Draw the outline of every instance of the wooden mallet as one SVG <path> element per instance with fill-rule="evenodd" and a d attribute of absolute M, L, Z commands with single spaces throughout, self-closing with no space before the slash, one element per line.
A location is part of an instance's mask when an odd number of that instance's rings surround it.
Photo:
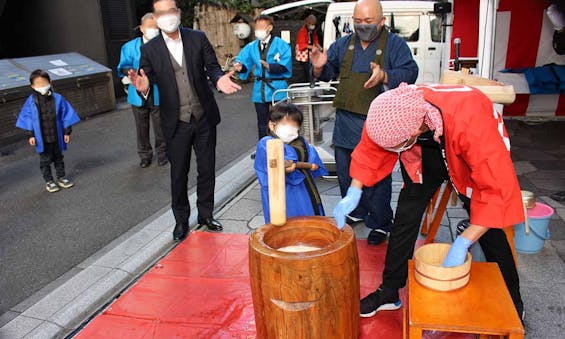
<path fill-rule="evenodd" d="M 279 139 L 272 139 L 267 141 L 266 145 L 267 151 L 268 175 L 268 182 L 270 223 L 277 226 L 283 226 L 286 222 L 286 204 L 285 179 L 284 143 Z"/>

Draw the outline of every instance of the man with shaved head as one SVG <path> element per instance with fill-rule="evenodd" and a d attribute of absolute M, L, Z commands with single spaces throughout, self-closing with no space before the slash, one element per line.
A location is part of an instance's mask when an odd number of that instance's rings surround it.
<path fill-rule="evenodd" d="M 321 80 L 326 81 L 339 78 L 340 83 L 334 102 L 336 109 L 336 119 L 333 134 L 335 149 L 336 168 L 342 197 L 347 196 L 360 200 L 358 207 L 348 216 L 348 222 L 352 223 L 359 219 L 364 220 L 366 226 L 372 229 L 368 237 L 369 244 L 376 245 L 386 240 L 391 228 L 393 213 L 390 205 L 392 180 L 390 175 L 372 187 L 367 187 L 362 190 L 350 188 L 351 178 L 349 171 L 352 152 L 359 142 L 370 104 L 378 95 L 389 89 L 396 88 L 401 82 L 414 83 L 418 74 L 418 68 L 406 43 L 403 39 L 388 31 L 380 0 L 361 0 L 356 3 L 352 19 L 355 32 L 339 39 L 332 44 L 326 52 L 314 48 L 311 53 L 311 60 L 314 76 Z"/>

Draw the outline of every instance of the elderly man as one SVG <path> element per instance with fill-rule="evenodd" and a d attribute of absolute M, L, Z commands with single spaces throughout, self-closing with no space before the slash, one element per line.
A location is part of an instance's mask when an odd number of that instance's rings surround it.
<path fill-rule="evenodd" d="M 208 78 L 220 91 L 230 94 L 242 88 L 231 81 L 232 72 L 224 75 L 217 61 L 215 53 L 205 34 L 200 31 L 180 27 L 181 12 L 174 0 L 153 0 L 154 14 L 162 34 L 141 47 L 141 57 L 139 74 L 131 69 L 128 74 L 137 90 L 146 98 L 150 93 L 151 84 L 158 84 L 160 99 L 160 112 L 163 131 L 167 146 L 167 154 L 171 167 L 171 205 L 176 222 L 172 237 L 176 240 L 182 240 L 189 234 L 188 224 L 190 212 L 187 189 L 191 152 L 194 147 L 197 166 L 197 195 L 198 223 L 212 231 L 222 231 L 222 225 L 213 218 L 215 175 L 216 126 L 220 121 L 219 110 L 208 82 Z"/>
<path fill-rule="evenodd" d="M 334 102 L 336 109 L 336 117 L 333 135 L 333 142 L 335 146 L 335 160 L 341 195 L 345 196 L 351 181 L 349 170 L 352 151 L 359 142 L 369 106 L 372 100 L 387 89 L 396 87 L 402 82 L 412 83 L 417 79 L 418 68 L 405 41 L 387 30 L 380 0 L 361 0 L 356 3 L 353 15 L 355 33 L 342 37 L 332 44 L 327 52 L 314 49 L 311 54 L 314 76 L 323 81 L 339 78 L 340 83 Z M 393 214 L 390 206 L 392 177 L 388 176 L 375 185 L 364 189 L 359 207 L 350 216 L 356 219 L 363 219 L 366 226 L 372 229 L 368 237 L 369 244 L 375 245 L 385 241 L 391 228 Z"/>
<path fill-rule="evenodd" d="M 519 316 L 523 316 L 523 305 L 519 288 L 519 280 L 512 252 L 503 229 L 524 221 L 524 216 L 520 189 L 511 158 L 509 138 L 504 127 L 502 116 L 495 110 L 491 101 L 479 91 L 470 87 L 441 85 L 419 86 L 401 84 L 399 88 L 386 92 L 375 99 L 371 105 L 360 142 L 352 154 L 351 173 L 353 179 L 347 195 L 336 206 L 334 213 L 339 227 L 343 227 L 346 214 L 355 208 L 363 186 L 371 186 L 389 176 L 399 158 L 405 186 L 401 189 L 386 256 L 382 284 L 378 289 L 361 300 L 361 317 L 370 317 L 378 311 L 398 309 L 401 305 L 398 292 L 406 283 L 408 261 L 412 256 L 423 214 L 434 193 L 446 179 L 450 179 L 466 206 L 470 206 L 470 226 L 456 239 L 443 263 L 446 268 L 463 264 L 469 247 L 478 240 L 487 260 L 498 264 Z"/>
<path fill-rule="evenodd" d="M 136 92 L 134 85 L 129 85 L 127 101 L 131 104 L 136 124 L 137 138 L 137 146 L 138 154 L 141 160 L 140 167 L 145 168 L 149 167 L 152 161 L 153 155 L 150 139 L 150 119 L 153 123 L 153 128 L 155 147 L 159 166 L 163 166 L 168 163 L 165 151 L 165 141 L 161 127 L 159 113 L 159 98 L 156 84 L 146 100 L 143 100 L 141 96 Z M 141 19 L 141 24 L 139 27 L 143 35 L 132 40 L 123 45 L 121 49 L 120 61 L 117 67 L 118 74 L 126 77 L 130 69 L 138 70 L 141 54 L 141 46 L 145 44 L 160 34 L 153 13 L 147 13 Z"/>

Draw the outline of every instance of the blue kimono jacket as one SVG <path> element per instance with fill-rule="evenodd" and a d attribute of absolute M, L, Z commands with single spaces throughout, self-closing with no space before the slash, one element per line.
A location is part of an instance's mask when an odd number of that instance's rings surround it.
<path fill-rule="evenodd" d="M 35 100 L 35 94 L 31 94 L 25 102 L 20 112 L 15 126 L 27 131 L 33 131 L 36 142 L 36 149 L 37 153 L 44 153 L 44 148 L 40 124 L 40 120 L 38 106 Z M 64 141 L 64 129 L 74 125 L 80 121 L 79 117 L 68 101 L 67 101 L 60 95 L 58 93 L 52 92 L 55 100 L 56 122 L 59 147 L 62 152 L 67 149 L 67 145 Z"/>
<path fill-rule="evenodd" d="M 255 79 L 252 96 L 253 103 L 271 103 L 274 91 L 281 89 L 286 89 L 288 86 L 286 81 L 281 79 L 290 79 L 292 76 L 292 57 L 290 45 L 279 37 L 272 36 L 267 52 L 266 61 L 269 65 L 270 71 L 264 70 L 261 64 L 261 60 L 259 40 L 255 40 L 247 44 L 240 52 L 236 58 L 236 62 L 240 62 L 244 66 L 243 70 L 239 74 L 240 79 L 245 80 L 249 77 L 252 67 L 255 66 L 254 73 Z M 275 98 L 276 101 L 282 100 L 286 98 L 286 93 L 278 93 Z M 267 80 L 269 79 L 278 79 L 276 80 Z"/>
<path fill-rule="evenodd" d="M 138 70 L 141 56 L 142 37 L 138 37 L 124 44 L 121 49 L 120 60 L 117 67 L 118 75 L 120 78 L 124 76 L 123 71 L 130 69 Z M 128 96 L 127 100 L 129 104 L 140 108 L 143 104 L 143 100 L 131 83 L 128 89 Z M 154 85 L 152 93 L 155 106 L 159 106 L 159 95 L 157 85 Z"/>
<path fill-rule="evenodd" d="M 286 175 L 286 183 L 285 187 L 286 193 L 286 209 L 287 217 L 304 216 L 311 216 L 316 215 L 314 209 L 312 200 L 305 181 L 306 179 L 302 171 L 296 170 Z M 265 223 L 270 223 L 269 203 L 266 142 L 274 137 L 266 136 L 261 139 L 256 148 L 254 167 L 261 189 L 261 194 Z M 319 165 L 318 169 L 314 171 L 308 170 L 313 179 L 328 174 L 315 148 L 305 142 L 308 152 L 308 157 L 307 162 Z M 284 159 L 295 162 L 304 160 L 299 160 L 296 150 L 286 142 L 284 145 Z M 321 202 L 318 207 L 320 212 L 319 215 L 325 215 Z"/>

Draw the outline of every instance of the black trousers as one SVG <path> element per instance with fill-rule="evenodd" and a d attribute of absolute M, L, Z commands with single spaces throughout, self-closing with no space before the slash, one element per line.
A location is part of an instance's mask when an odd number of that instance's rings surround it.
<path fill-rule="evenodd" d="M 44 179 L 46 182 L 53 181 L 53 178 L 51 168 L 51 164 L 53 163 L 55 168 L 56 174 L 58 178 L 62 178 L 65 176 L 64 157 L 59 147 L 58 141 L 53 143 L 44 143 L 44 152 L 39 154 L 40 160 L 40 169 Z"/>
<path fill-rule="evenodd" d="M 366 226 L 372 230 L 379 229 L 386 232 L 390 232 L 392 224 L 393 212 L 390 205 L 392 192 L 392 176 L 390 175 L 371 187 L 364 187 L 361 199 L 356 209 L 350 215 L 357 218 L 363 219 Z M 341 195 L 344 198 L 352 180 L 349 174 L 350 172 L 351 155 L 354 150 L 336 146 L 334 147 L 335 155 L 336 169 Z"/>
<path fill-rule="evenodd" d="M 412 258 L 416 239 L 417 239 L 422 218 L 426 208 L 435 192 L 448 177 L 446 169 L 439 148 L 422 147 L 423 184 L 413 184 L 403 168 L 402 173 L 405 185 L 400 193 L 393 226 L 390 235 L 385 262 L 382 287 L 391 290 L 396 290 L 405 286 L 407 277 L 408 265 L 408 260 Z M 522 315 L 523 305 L 519 289 L 519 279 L 510 247 L 503 229 L 489 229 L 479 240 L 487 261 L 497 262 L 519 315 Z"/>
<path fill-rule="evenodd" d="M 259 140 L 268 134 L 268 130 L 269 112 L 271 107 L 271 103 L 254 103 L 256 111 L 257 117 L 258 132 L 258 136 Z"/>
<path fill-rule="evenodd" d="M 150 121 L 153 123 L 153 131 L 155 143 L 155 150 L 159 159 L 166 157 L 166 144 L 161 127 L 160 120 L 159 107 L 153 105 L 153 100 L 151 95 L 150 97 L 146 102 L 144 106 L 140 107 L 132 106 L 132 109 L 136 124 L 137 148 L 140 159 L 146 159 L 151 160 L 153 156 L 153 151 L 150 140 Z"/>
<path fill-rule="evenodd" d="M 193 118 L 191 123 L 178 122 L 176 131 L 172 139 L 167 140 L 167 154 L 171 169 L 171 192 L 172 198 L 171 205 L 175 219 L 178 224 L 188 225 L 190 214 L 190 208 L 187 189 L 192 150 L 195 152 L 197 168 L 197 197 L 198 219 L 200 220 L 211 217 L 213 213 L 215 181 L 215 158 L 216 136 L 216 127 L 209 124 L 204 115 L 197 121 Z"/>

